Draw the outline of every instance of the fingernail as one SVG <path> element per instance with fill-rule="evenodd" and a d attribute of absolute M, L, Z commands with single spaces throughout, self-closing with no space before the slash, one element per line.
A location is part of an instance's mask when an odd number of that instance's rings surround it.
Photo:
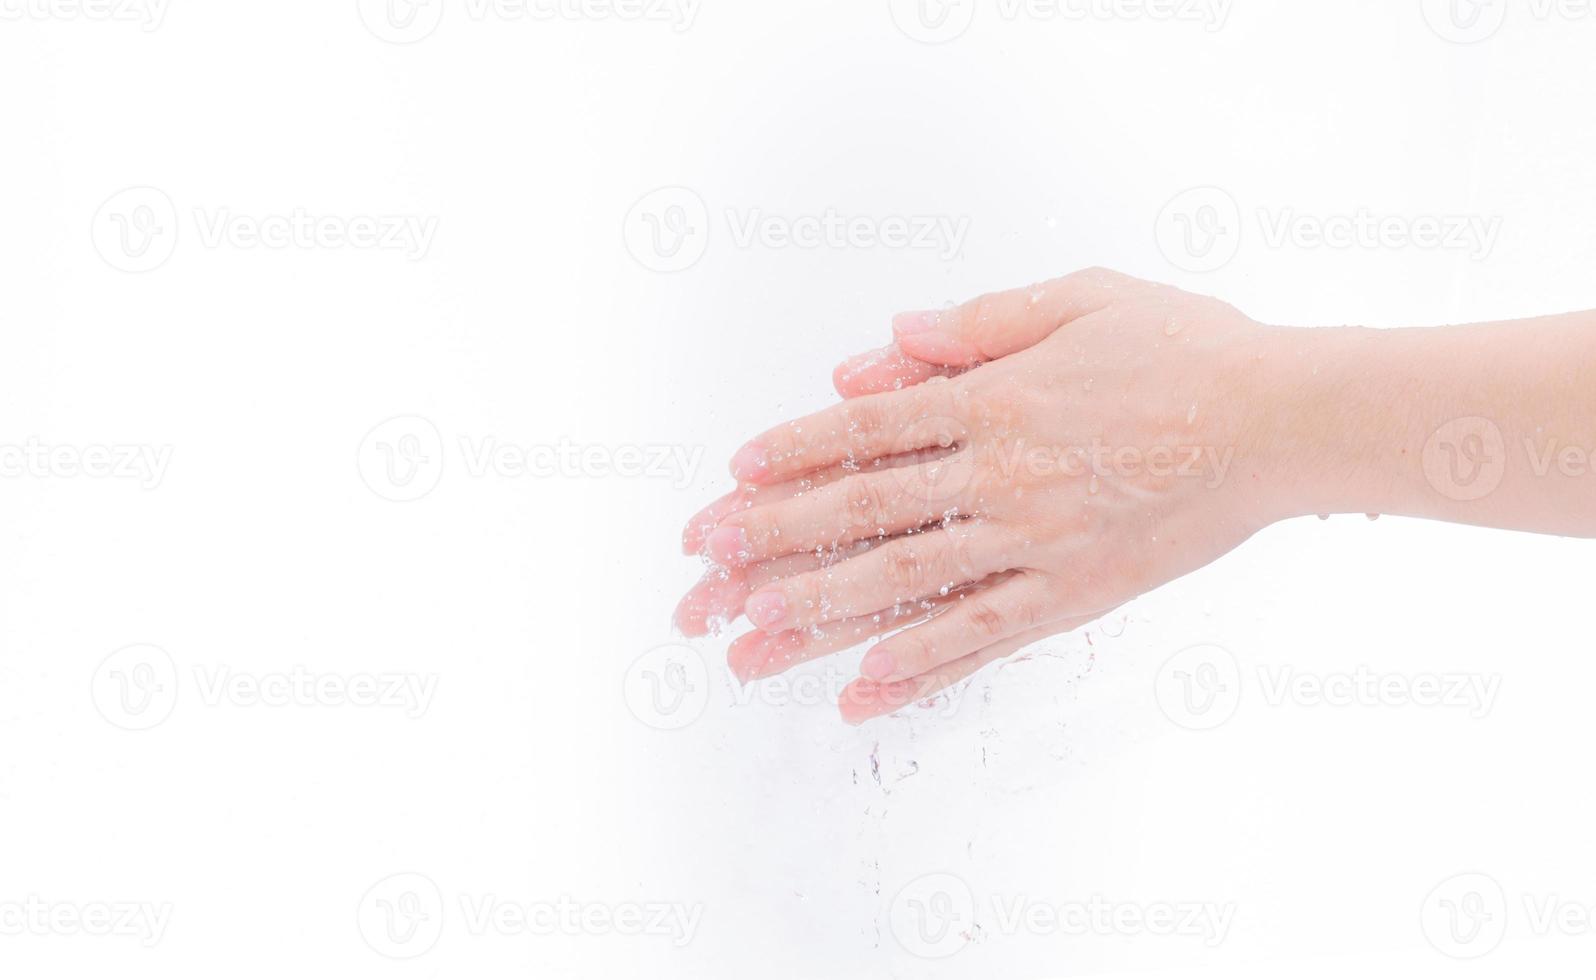
<path fill-rule="evenodd" d="M 735 491 L 718 499 L 697 512 L 687 523 L 683 531 L 682 540 L 683 554 L 695 554 L 702 548 L 705 537 L 713 530 L 724 517 L 736 511 L 741 500 L 741 491 Z"/>
<path fill-rule="evenodd" d="M 940 316 L 936 311 L 917 311 L 899 314 L 893 318 L 892 327 L 895 335 L 902 336 L 933 332 L 938 328 Z"/>
<path fill-rule="evenodd" d="M 879 646 L 872 649 L 861 662 L 860 671 L 864 677 L 877 681 L 883 681 L 894 673 L 895 663 L 890 651 Z"/>
<path fill-rule="evenodd" d="M 707 599 L 706 590 L 700 585 L 688 592 L 679 603 L 672 616 L 672 625 L 683 635 L 691 638 L 704 635 L 708 632 L 706 609 Z"/>
<path fill-rule="evenodd" d="M 743 481 L 757 481 L 768 473 L 768 459 L 766 451 L 758 443 L 752 442 L 745 445 L 736 452 L 731 461 L 731 472 L 736 479 Z"/>
<path fill-rule="evenodd" d="M 745 610 L 747 617 L 752 624 L 768 632 L 774 632 L 784 623 L 787 613 L 785 596 L 777 590 L 755 594 L 749 598 Z"/>
<path fill-rule="evenodd" d="M 746 534 L 741 527 L 719 527 L 707 537 L 705 543 L 706 550 L 712 559 L 725 565 L 738 565 L 746 562 L 749 556 Z"/>

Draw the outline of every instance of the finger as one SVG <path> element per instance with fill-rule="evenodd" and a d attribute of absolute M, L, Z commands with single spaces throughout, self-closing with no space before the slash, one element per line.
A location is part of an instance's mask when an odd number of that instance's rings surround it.
<path fill-rule="evenodd" d="M 902 467 L 918 462 L 927 462 L 947 455 L 952 451 L 939 448 L 895 455 L 867 461 L 854 465 L 834 465 L 768 486 L 748 484 L 708 505 L 690 519 L 683 532 L 683 554 L 694 554 L 703 551 L 705 539 L 727 517 L 734 513 L 792 498 L 860 473 Z"/>
<path fill-rule="evenodd" d="M 676 627 L 685 636 L 693 638 L 709 635 L 742 614 L 749 596 L 757 589 L 790 576 L 812 572 L 862 554 L 879 543 L 875 541 L 862 541 L 835 552 L 822 553 L 806 552 L 754 564 L 745 568 L 717 566 L 710 568 L 696 585 L 680 601 L 672 618 Z"/>
<path fill-rule="evenodd" d="M 920 626 L 906 630 L 876 645 L 867 653 L 859 668 L 863 677 L 883 684 L 913 678 L 991 645 L 1034 628 L 1056 617 L 1048 615 L 1049 597 L 1044 579 L 1032 573 L 1020 575 L 998 587 L 962 599 L 942 614 Z"/>
<path fill-rule="evenodd" d="M 1012 568 L 1016 544 L 1008 533 L 991 526 L 956 524 L 896 538 L 864 554 L 822 569 L 782 578 L 754 591 L 744 606 L 750 623 L 764 631 L 776 633 L 859 616 L 896 605 L 942 594 Z"/>
<path fill-rule="evenodd" d="M 844 361 L 833 372 L 833 384 L 839 394 L 846 399 L 911 387 L 937 377 L 948 377 L 957 373 L 957 369 L 946 368 L 910 357 L 895 344 L 854 356 Z"/>
<path fill-rule="evenodd" d="M 839 699 L 839 709 L 844 723 L 856 726 L 874 718 L 891 714 L 911 704 L 924 701 L 967 679 L 992 662 L 1006 658 L 1032 644 L 1079 628 L 1093 621 L 1096 616 L 1070 619 L 1030 630 L 982 649 L 915 678 L 884 684 L 862 678 L 850 683 Z"/>
<path fill-rule="evenodd" d="M 969 367 L 1032 347 L 1067 323 L 1106 308 L 1119 297 L 1144 285 L 1141 280 L 1103 269 L 1088 269 L 1037 285 L 986 295 L 947 310 L 903 313 L 893 319 L 893 332 L 902 351 L 915 359 L 952 367 Z"/>
<path fill-rule="evenodd" d="M 859 397 L 798 420 L 771 429 L 738 450 L 730 466 L 736 479 L 765 486 L 838 464 L 851 464 L 952 443 L 938 440 L 958 438 L 949 434 L 952 397 L 943 385 L 922 385 L 907 389 Z"/>
<path fill-rule="evenodd" d="M 704 539 L 728 515 L 751 505 L 740 487 L 734 491 L 719 498 L 698 512 L 687 522 L 682 535 L 682 546 L 683 554 L 691 555 L 696 553 L 702 548 Z"/>
<path fill-rule="evenodd" d="M 716 563 L 738 566 L 798 552 L 911 531 L 962 513 L 968 487 L 945 486 L 945 492 L 926 492 L 926 488 L 938 488 L 948 484 L 947 473 L 965 473 L 969 463 L 957 454 L 946 459 L 879 472 L 864 473 L 782 502 L 732 515 L 706 538 L 705 551 Z"/>
<path fill-rule="evenodd" d="M 779 674 L 802 663 L 847 649 L 926 618 L 967 592 L 989 587 L 989 583 L 980 583 L 960 592 L 902 604 L 867 615 L 840 620 L 820 626 L 772 634 L 761 631 L 751 632 L 735 640 L 728 650 L 728 663 L 735 676 L 744 684 Z"/>

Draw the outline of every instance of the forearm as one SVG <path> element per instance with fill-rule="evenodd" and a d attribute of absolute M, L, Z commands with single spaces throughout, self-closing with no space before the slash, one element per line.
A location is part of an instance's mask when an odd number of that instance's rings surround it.
<path fill-rule="evenodd" d="M 1288 516 L 1316 513 L 1382 513 L 1575 536 L 1596 535 L 1596 311 L 1527 320 L 1451 327 L 1383 330 L 1348 328 L 1279 331 L 1259 371 L 1280 383 L 1274 397 L 1282 407 L 1265 438 L 1280 466 L 1283 508 Z"/>

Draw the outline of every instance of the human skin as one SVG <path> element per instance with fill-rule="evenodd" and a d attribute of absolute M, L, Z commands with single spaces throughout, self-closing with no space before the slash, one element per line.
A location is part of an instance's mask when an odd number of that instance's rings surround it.
<path fill-rule="evenodd" d="M 683 540 L 718 566 L 684 602 L 677 621 L 692 635 L 741 609 L 757 629 L 731 645 L 731 668 L 746 682 L 899 629 L 870 648 L 842 699 L 843 718 L 855 724 L 928 696 L 1034 641 L 1084 625 L 1139 595 L 1215 560 L 1267 525 L 1308 514 L 1382 513 L 1568 535 L 1596 534 L 1596 313 L 1454 327 L 1391 330 L 1286 328 L 1258 323 L 1223 302 L 1102 270 L 1087 270 L 1044 284 L 986 296 L 951 310 L 903 314 L 895 319 L 896 346 L 840 367 L 836 379 L 848 402 L 770 430 L 740 449 L 731 465 L 741 489 L 695 517 Z"/>

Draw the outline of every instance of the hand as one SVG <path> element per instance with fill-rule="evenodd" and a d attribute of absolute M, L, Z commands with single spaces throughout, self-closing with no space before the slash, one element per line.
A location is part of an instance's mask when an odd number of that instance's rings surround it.
<path fill-rule="evenodd" d="M 743 684 L 783 672 L 800 663 L 852 647 L 940 612 L 966 593 L 952 592 L 871 616 L 776 634 L 756 631 L 743 635 L 728 648 L 728 666 Z M 688 637 L 705 636 L 740 616 L 752 591 L 791 576 L 831 566 L 838 556 L 805 554 L 750 564 L 744 568 L 712 567 L 678 605 L 673 618 L 678 629 Z M 946 355 L 923 342 L 918 345 L 928 356 L 924 360 L 907 355 L 896 341 L 889 346 L 850 357 L 834 370 L 833 385 L 844 399 L 902 389 L 934 379 L 956 376 L 969 368 L 969 358 L 960 353 L 947 365 L 937 361 Z M 851 472 L 836 466 L 772 486 L 745 484 L 696 513 L 683 531 L 683 552 L 689 555 L 700 551 L 708 534 L 731 514 L 813 490 Z M 948 684 L 904 685 L 876 690 L 872 698 L 857 698 L 842 705 L 845 717 L 856 724 L 929 696 Z M 1017 648 L 1066 630 L 1061 626 L 1038 630 L 1020 642 L 982 651 L 981 663 L 1010 654 Z M 1040 337 L 995 333 L 985 338 L 990 348 L 1007 352 Z M 899 460 L 875 461 L 871 465 L 903 463 Z M 872 546 L 868 541 L 855 554 Z"/>
<path fill-rule="evenodd" d="M 950 364 L 976 364 L 1034 341 L 1036 346 L 952 379 L 862 398 L 771 431 L 739 451 L 732 468 L 738 478 L 760 489 L 831 466 L 836 476 L 819 487 L 726 515 L 704 541 L 710 555 L 733 570 L 836 546 L 875 546 L 834 563 L 753 583 L 744 606 L 752 622 L 771 635 L 819 627 L 827 631 L 958 588 L 967 591 L 926 622 L 881 642 L 868 653 L 847 700 L 870 704 L 874 694 L 932 689 L 955 681 L 1037 637 L 1083 624 L 1141 593 L 1215 559 L 1277 517 L 1275 473 L 1244 421 L 1258 410 L 1258 359 L 1271 332 L 1220 302 L 1094 270 L 1041 286 L 983 298 L 956 310 L 899 317 L 895 327 L 904 351 Z M 852 467 L 930 449 L 944 457 L 850 473 Z"/>

